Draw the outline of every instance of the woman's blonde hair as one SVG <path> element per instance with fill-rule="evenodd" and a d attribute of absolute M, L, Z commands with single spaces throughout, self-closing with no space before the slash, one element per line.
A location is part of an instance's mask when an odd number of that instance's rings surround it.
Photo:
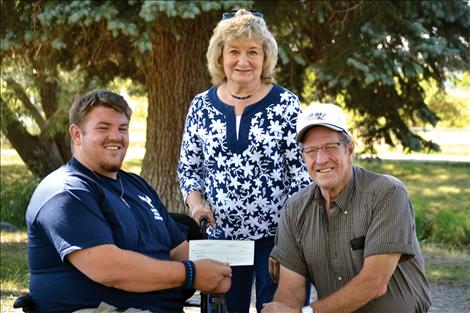
<path fill-rule="evenodd" d="M 277 60 L 278 49 L 277 44 L 273 36 L 269 30 L 263 18 L 254 15 L 250 12 L 244 9 L 240 9 L 230 18 L 221 20 L 215 28 L 211 37 L 206 55 L 208 65 L 208 69 L 211 76 L 211 80 L 214 85 L 220 85 L 226 78 L 223 65 L 219 63 L 222 54 L 223 48 L 227 41 L 233 39 L 252 39 L 261 44 L 264 54 L 263 69 L 261 75 L 261 80 L 268 84 L 273 82 L 273 73 Z"/>

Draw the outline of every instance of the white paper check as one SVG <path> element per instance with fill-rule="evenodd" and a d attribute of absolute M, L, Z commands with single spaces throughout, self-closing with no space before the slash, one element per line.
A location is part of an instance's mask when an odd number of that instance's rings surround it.
<path fill-rule="evenodd" d="M 193 261 L 203 259 L 211 259 L 223 262 L 227 262 L 230 266 L 247 265 L 253 265 L 254 261 L 254 241 L 226 240 L 191 240 L 189 243 L 189 259 Z"/>

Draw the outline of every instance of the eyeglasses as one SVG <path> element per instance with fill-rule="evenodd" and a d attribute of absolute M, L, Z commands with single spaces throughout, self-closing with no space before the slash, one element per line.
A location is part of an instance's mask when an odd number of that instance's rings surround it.
<path fill-rule="evenodd" d="M 223 13 L 222 16 L 222 20 L 228 19 L 233 17 L 236 13 L 239 10 L 231 10 L 233 11 Z M 262 19 L 264 18 L 263 14 L 261 12 L 254 10 L 249 10 L 250 13 L 255 16 Z"/>
<path fill-rule="evenodd" d="M 86 107 L 91 107 L 98 104 L 102 103 L 115 104 L 119 104 L 123 105 L 126 104 L 125 100 L 122 96 L 106 90 L 95 90 L 84 96 L 82 100 L 85 104 L 83 105 Z"/>
<path fill-rule="evenodd" d="M 301 147 L 302 153 L 303 153 L 305 157 L 314 158 L 312 159 L 317 158 L 320 151 L 321 150 L 326 154 L 329 156 L 333 155 L 338 151 L 339 147 L 344 140 L 340 140 L 339 142 L 330 143 L 326 143 L 326 144 L 319 147 Z"/>
<path fill-rule="evenodd" d="M 129 120 L 132 112 L 124 98 L 120 95 L 106 90 L 95 90 L 82 97 L 78 105 L 80 112 L 85 113 L 91 110 L 95 106 L 102 104 L 106 106 L 111 107 L 117 110 L 117 111 L 125 113 L 125 114 Z"/>

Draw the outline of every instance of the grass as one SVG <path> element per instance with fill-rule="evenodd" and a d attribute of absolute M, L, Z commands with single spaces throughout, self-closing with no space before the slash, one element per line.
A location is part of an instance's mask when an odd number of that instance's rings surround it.
<path fill-rule="evenodd" d="M 12 310 L 13 303 L 16 297 L 28 291 L 29 279 L 29 271 L 28 269 L 26 248 L 27 236 L 25 231 L 15 233 L 1 232 L 0 268 L 1 290 L 1 312 L 8 312 Z"/>
<path fill-rule="evenodd" d="M 429 243 L 421 245 L 422 251 L 425 258 L 426 272 L 428 279 L 432 282 L 445 282 L 463 286 L 470 287 L 470 252 L 463 250 L 454 249 L 443 245 Z"/>

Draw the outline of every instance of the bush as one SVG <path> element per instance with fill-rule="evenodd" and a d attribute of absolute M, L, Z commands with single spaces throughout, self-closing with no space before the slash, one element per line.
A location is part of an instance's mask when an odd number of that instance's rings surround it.
<path fill-rule="evenodd" d="M 4 222 L 7 222 L 21 229 L 26 229 L 25 214 L 26 210 L 33 192 L 39 182 L 24 165 L 1 165 L 1 190 L 0 194 L 1 202 L 0 220 Z"/>
<path fill-rule="evenodd" d="M 420 241 L 426 240 L 426 239 L 431 237 L 432 232 L 433 218 L 432 214 L 429 213 L 424 210 L 417 207 L 416 209 L 415 207 L 415 214 L 416 228 L 417 236 Z"/>
<path fill-rule="evenodd" d="M 433 229 L 430 237 L 431 241 L 436 242 L 440 242 L 449 244 L 454 245 L 456 244 L 464 246 L 470 246 L 470 220 L 461 212 L 454 212 L 449 209 L 443 209 L 436 214 L 432 226 Z"/>

